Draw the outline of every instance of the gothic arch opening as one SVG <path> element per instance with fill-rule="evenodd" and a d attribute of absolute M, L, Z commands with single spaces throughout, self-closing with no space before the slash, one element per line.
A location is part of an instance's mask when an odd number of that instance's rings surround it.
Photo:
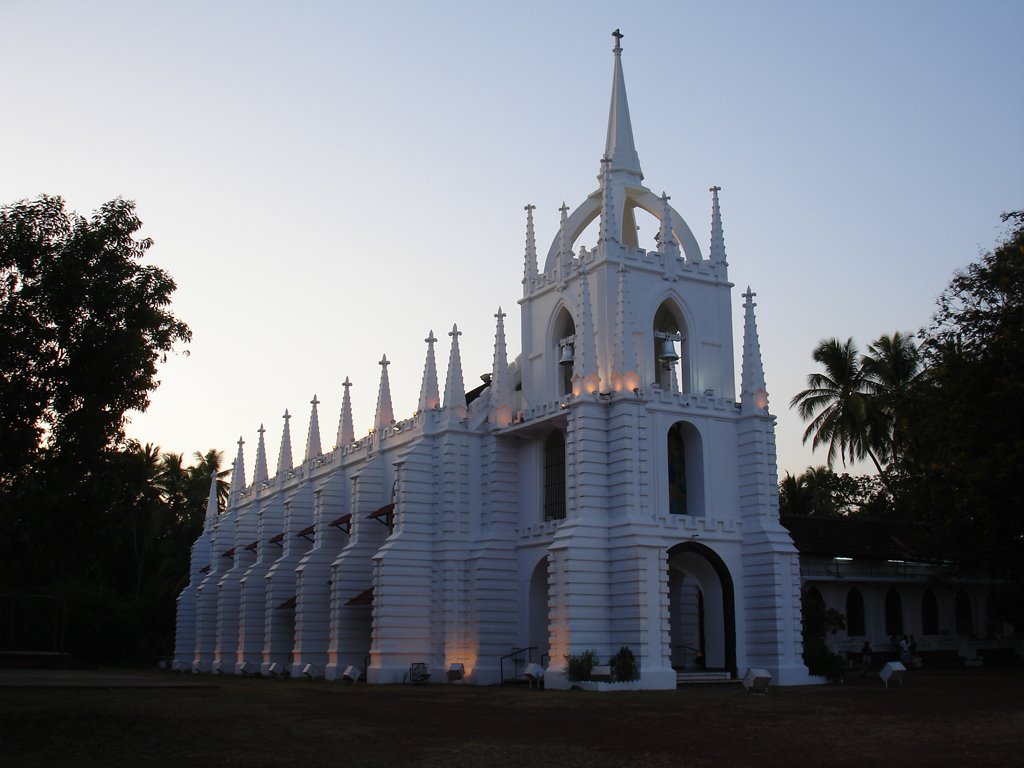
<path fill-rule="evenodd" d="M 568 310 L 563 306 L 558 310 L 553 327 L 552 339 L 549 346 L 551 350 L 555 368 L 556 395 L 560 396 L 572 393 L 573 365 L 576 345 L 575 336 L 576 331 L 574 320 Z"/>
<path fill-rule="evenodd" d="M 965 590 L 961 589 L 956 593 L 955 600 L 955 630 L 958 635 L 973 635 L 974 631 L 974 626 L 971 603 L 970 599 Z"/>
<path fill-rule="evenodd" d="M 885 599 L 885 630 L 888 637 L 896 636 L 903 634 L 903 624 L 902 601 L 898 592 L 894 589 L 890 588 L 887 593 Z"/>
<path fill-rule="evenodd" d="M 534 568 L 530 577 L 528 593 L 528 631 L 527 646 L 537 649 L 531 655 L 535 661 L 542 661 L 549 653 L 548 604 L 549 600 L 548 565 L 548 559 L 545 555 Z"/>
<path fill-rule="evenodd" d="M 849 590 L 846 600 L 846 611 L 847 633 L 850 637 L 866 635 L 865 616 L 865 609 L 863 597 L 859 589 L 855 587 Z"/>
<path fill-rule="evenodd" d="M 932 589 L 927 588 L 922 595 L 921 609 L 922 615 L 922 634 L 927 635 L 935 635 L 939 634 L 939 621 L 938 606 L 936 598 Z"/>
<path fill-rule="evenodd" d="M 666 444 L 668 492 L 668 510 L 670 514 L 686 514 L 700 517 L 704 516 L 704 483 L 703 448 L 700 434 L 696 427 L 688 422 L 680 421 L 672 425 L 668 431 Z"/>
<path fill-rule="evenodd" d="M 674 546 L 668 552 L 669 580 L 669 626 L 670 656 L 673 666 L 680 670 L 705 668 L 725 670 L 736 676 L 736 646 L 735 601 L 733 583 L 727 567 L 719 555 L 707 546 L 693 542 L 685 542 Z"/>
<path fill-rule="evenodd" d="M 682 311 L 674 301 L 666 298 L 655 313 L 652 331 L 653 367 L 654 374 L 652 384 L 668 391 L 687 393 L 692 391 L 690 376 L 691 369 L 689 357 L 690 351 L 687 325 Z"/>

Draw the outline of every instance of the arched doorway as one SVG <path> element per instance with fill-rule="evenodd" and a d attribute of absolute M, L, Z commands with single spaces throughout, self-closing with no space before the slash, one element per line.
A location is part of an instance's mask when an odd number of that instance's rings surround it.
<path fill-rule="evenodd" d="M 736 676 L 736 640 L 734 588 L 731 576 L 724 562 L 719 555 L 707 546 L 693 542 L 683 542 L 668 550 L 669 582 L 670 657 L 674 667 L 689 669 L 701 668 L 725 670 Z"/>
<path fill-rule="evenodd" d="M 530 576 L 528 596 L 528 632 L 527 645 L 537 649 L 531 656 L 536 662 L 546 658 L 549 653 L 548 576 L 548 559 L 545 555 L 534 568 Z"/>

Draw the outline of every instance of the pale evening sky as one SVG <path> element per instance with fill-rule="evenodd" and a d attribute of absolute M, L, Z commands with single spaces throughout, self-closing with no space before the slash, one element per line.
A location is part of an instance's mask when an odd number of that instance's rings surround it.
<path fill-rule="evenodd" d="M 668 193 L 707 253 L 710 225 L 710 186 L 719 185 L 733 292 L 738 376 L 743 288 L 756 291 L 760 339 L 772 410 L 778 417 L 779 475 L 824 461 L 801 444 L 802 422 L 787 406 L 811 369 L 810 351 L 823 336 L 854 337 L 862 346 L 883 333 L 921 328 L 952 273 L 998 239 L 1000 212 L 1024 207 L 1024 106 L 1022 100 L 1024 5 L 1020 0 L 960 2 L 377 2 L 148 2 L 0 0 L 0 57 L 5 75 L 0 138 L 0 203 L 56 193 L 85 215 L 116 195 L 135 200 L 153 246 L 148 261 L 168 269 L 178 283 L 173 310 L 193 328 L 194 342 L 163 365 L 150 410 L 133 416 L 129 436 L 186 454 L 216 446 L 230 459 L 242 434 L 250 479 L 258 428 L 264 422 L 273 472 L 284 409 L 292 412 L 293 452 L 302 456 L 312 396 L 319 395 L 322 445 L 333 445 L 344 377 L 350 376 L 357 434 L 373 423 L 382 354 L 387 353 L 395 412 L 401 419 L 415 410 L 429 330 L 439 336 L 438 364 L 443 381 L 451 324 L 458 323 L 467 388 L 492 367 L 495 311 L 505 308 L 510 356 L 518 353 L 525 203 L 534 203 L 540 252 L 555 236 L 561 202 L 574 207 L 596 187 L 611 85 L 613 28 L 623 30 L 623 61 L 636 143 L 648 187 Z"/>

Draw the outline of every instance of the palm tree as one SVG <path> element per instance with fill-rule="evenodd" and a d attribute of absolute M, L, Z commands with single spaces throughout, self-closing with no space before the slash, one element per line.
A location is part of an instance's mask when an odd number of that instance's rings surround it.
<path fill-rule="evenodd" d="M 831 470 L 837 458 L 844 464 L 869 457 L 880 474 L 884 473 L 878 457 L 884 455 L 883 417 L 878 409 L 855 343 L 851 338 L 844 342 L 832 338 L 821 341 L 812 353 L 813 360 L 823 366 L 824 372 L 810 373 L 807 378 L 808 388 L 795 395 L 790 404 L 808 424 L 803 436 L 803 443 L 812 440 L 812 448 L 828 444 L 827 465 Z"/>
<path fill-rule="evenodd" d="M 910 336 L 897 331 L 891 336 L 884 335 L 868 346 L 868 352 L 862 360 L 862 370 L 865 375 L 866 386 L 883 418 L 884 440 L 884 455 L 886 459 L 900 461 L 907 459 L 912 452 L 912 436 L 913 408 L 919 400 L 922 386 L 926 379 L 927 374 L 919 348 Z"/>

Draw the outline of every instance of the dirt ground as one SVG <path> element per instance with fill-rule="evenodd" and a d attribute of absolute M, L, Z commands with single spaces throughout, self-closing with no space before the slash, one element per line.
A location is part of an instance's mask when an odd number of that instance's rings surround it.
<path fill-rule="evenodd" d="M 846 684 L 772 689 L 764 696 L 752 695 L 736 684 L 693 686 L 674 691 L 609 693 L 537 691 L 521 687 L 476 688 L 462 685 L 372 686 L 316 681 L 178 676 L 171 673 L 107 674 L 45 681 L 0 677 L 0 764 L 7 766 L 247 766 L 446 766 L 601 768 L 608 766 L 876 766 L 1024 766 L 1024 670 L 1018 669 L 920 670 L 909 675 L 904 687 L 886 689 L 878 679 L 851 678 Z"/>

